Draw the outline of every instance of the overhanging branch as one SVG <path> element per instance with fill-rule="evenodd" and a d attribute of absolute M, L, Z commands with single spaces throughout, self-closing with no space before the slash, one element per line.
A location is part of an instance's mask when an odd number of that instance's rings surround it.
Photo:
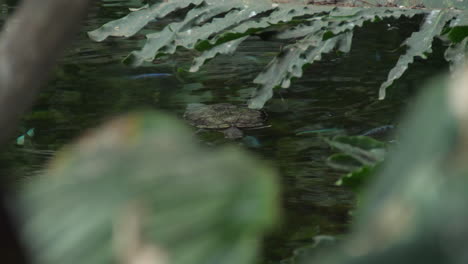
<path fill-rule="evenodd" d="M 42 84 L 48 79 L 49 73 L 59 55 L 66 45 L 74 35 L 85 13 L 89 0 L 23 0 L 21 5 L 7 22 L 0 37 L 0 144 L 5 143 L 16 126 L 22 114 L 30 108 Z"/>

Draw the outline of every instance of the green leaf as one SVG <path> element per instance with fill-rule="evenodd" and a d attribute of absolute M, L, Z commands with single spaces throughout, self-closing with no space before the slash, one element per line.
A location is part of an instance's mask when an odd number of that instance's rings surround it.
<path fill-rule="evenodd" d="M 396 8 L 389 9 L 383 8 L 371 8 L 367 9 L 357 8 L 347 8 L 341 7 L 331 9 L 329 16 L 319 16 L 311 18 L 311 22 L 301 24 L 276 35 L 279 38 L 290 38 L 305 37 L 294 44 L 287 46 L 282 53 L 273 59 L 262 73 L 257 76 L 253 83 L 262 84 L 254 96 L 249 102 L 249 107 L 256 109 L 262 108 L 267 101 L 273 96 L 273 89 L 277 87 L 288 88 L 293 77 L 302 78 L 302 68 L 307 64 L 311 64 L 315 61 L 321 59 L 321 54 L 330 52 L 335 48 L 343 52 L 349 52 L 351 48 L 353 33 L 351 30 L 358 26 L 362 26 L 365 21 L 373 20 L 377 17 L 397 17 L 406 16 L 411 17 L 424 11 L 417 10 L 403 10 Z"/>
<path fill-rule="evenodd" d="M 341 186 L 345 186 L 351 188 L 356 194 L 360 193 L 367 184 L 368 184 L 372 177 L 375 173 L 377 165 L 372 165 L 374 166 L 363 166 L 349 173 L 341 178 L 336 183 L 336 185 Z"/>
<path fill-rule="evenodd" d="M 194 59 L 194 61 L 190 69 L 190 72 L 194 72 L 198 71 L 200 67 L 204 64 L 206 60 L 213 58 L 217 55 L 220 54 L 231 54 L 236 50 L 240 43 L 241 43 L 249 37 L 245 35 L 245 37 L 237 39 L 224 43 L 204 52 L 201 55 Z"/>
<path fill-rule="evenodd" d="M 456 43 L 460 42 L 465 39 L 468 35 L 468 26 L 459 26 L 452 28 L 448 33 L 448 37 L 451 41 Z"/>
<path fill-rule="evenodd" d="M 466 63 L 466 55 L 468 52 L 468 38 L 465 38 L 463 41 L 456 43 L 451 44 L 447 49 L 444 54 L 445 58 L 449 63 L 450 61 L 450 67 L 452 71 L 453 71 L 458 68 L 462 68 Z"/>
<path fill-rule="evenodd" d="M 407 69 L 409 64 L 413 62 L 415 57 L 426 58 L 425 53 L 432 53 L 432 42 L 435 37 L 441 34 L 447 22 L 451 20 L 456 15 L 452 12 L 443 10 L 433 10 L 426 18 L 420 30 L 407 39 L 404 44 L 408 47 L 406 54 L 402 55 L 395 66 L 390 72 L 386 81 L 381 86 L 379 92 L 379 99 L 385 99 L 386 90 L 396 79 L 400 78 Z"/>
<path fill-rule="evenodd" d="M 313 243 L 309 245 L 302 246 L 294 250 L 292 256 L 288 258 L 281 261 L 280 264 L 292 264 L 305 263 L 309 263 L 312 258 L 317 259 L 321 256 L 323 256 L 323 252 L 326 250 L 331 250 L 336 251 L 336 247 L 339 241 L 336 237 L 325 235 L 319 235 L 313 237 Z"/>
<path fill-rule="evenodd" d="M 386 152 L 386 144 L 382 142 L 366 136 L 337 136 L 330 140 L 326 140 L 328 144 L 329 144 L 344 153 L 334 154 L 327 159 L 327 164 L 332 168 L 348 172 L 348 173 L 339 179 L 336 184 L 341 186 L 342 185 L 349 187 L 359 195 L 364 185 L 368 183 L 379 164 L 381 164 L 384 159 Z"/>
<path fill-rule="evenodd" d="M 392 151 L 381 168 L 379 177 L 375 178 L 374 183 L 360 202 L 360 208 L 354 214 L 354 228 L 341 249 L 337 248 L 321 259 L 307 259 L 300 263 L 362 263 L 366 264 L 377 263 L 458 263 L 466 254 L 466 248 L 459 246 L 461 241 L 466 241 L 468 214 L 466 185 L 468 185 L 466 156 L 466 112 L 457 111 L 455 115 L 453 102 L 467 91 L 466 80 L 448 84 L 437 80 L 431 82 L 431 87 L 424 87 L 422 96 L 412 104 L 410 113 L 400 125 L 400 143 Z"/>
<path fill-rule="evenodd" d="M 352 32 L 348 32 L 334 37 L 324 41 L 322 41 L 323 33 L 316 33 L 308 35 L 306 38 L 286 47 L 282 54 L 273 59 L 268 65 L 266 70 L 258 75 L 254 81 L 254 83 L 262 84 L 262 87 L 258 90 L 254 96 L 249 102 L 249 108 L 258 109 L 262 108 L 265 103 L 273 96 L 273 89 L 280 84 L 282 88 L 289 88 L 292 77 L 301 77 L 303 72 L 302 69 L 304 65 L 321 59 L 321 55 L 325 53 L 331 52 L 334 48 L 342 46 L 341 42 L 349 43 Z"/>
<path fill-rule="evenodd" d="M 330 13 L 330 18 L 327 18 L 330 22 L 329 28 L 333 34 L 337 34 L 348 30 L 352 30 L 356 27 L 362 27 L 365 21 L 374 21 L 377 19 L 381 19 L 388 18 L 392 17 L 397 19 L 403 16 L 408 17 L 412 17 L 418 14 L 424 13 L 424 11 L 415 9 L 387 8 L 371 8 L 341 7 L 337 8 Z"/>
<path fill-rule="evenodd" d="M 458 27 L 463 27 L 468 26 L 468 10 L 454 10 L 453 11 L 456 15 L 457 14 L 455 19 L 451 21 L 450 26 L 451 28 Z M 468 7 L 466 8 L 467 9 L 468 9 Z"/>
<path fill-rule="evenodd" d="M 383 142 L 367 136 L 337 136 L 333 138 L 333 141 L 350 145 L 367 150 L 378 149 L 382 149 L 386 147 L 386 144 Z"/>
<path fill-rule="evenodd" d="M 144 113 L 125 116 L 114 121 L 67 148 L 53 161 L 45 175 L 31 179 L 19 195 L 19 201 L 15 206 L 24 219 L 23 234 L 31 249 L 32 255 L 37 263 L 57 264 L 68 263 L 92 264 L 96 263 L 129 263 L 148 252 L 153 258 L 150 263 L 253 263 L 262 233 L 276 221 L 278 191 L 274 172 L 249 154 L 233 147 L 227 147 L 219 150 L 205 149 L 196 144 L 191 131 L 176 120 L 160 114 Z"/>
<path fill-rule="evenodd" d="M 379 162 L 383 160 L 385 155 L 385 143 L 376 140 L 366 136 L 338 136 L 330 140 L 326 140 L 328 144 L 334 147 L 358 161 L 365 165 L 374 165 Z"/>
<path fill-rule="evenodd" d="M 329 22 L 321 19 L 317 19 L 306 23 L 302 23 L 289 29 L 283 31 L 278 33 L 275 37 L 279 39 L 285 39 L 298 38 L 313 34 L 320 32 L 329 25 Z"/>
<path fill-rule="evenodd" d="M 121 37 L 128 37 L 132 36 L 139 31 L 150 22 L 155 19 L 164 17 L 169 14 L 179 9 L 187 7 L 191 4 L 195 5 L 199 5 L 205 1 L 202 0 L 180 0 L 176 1 L 171 1 L 153 4 L 151 7 L 142 8 L 130 13 L 126 16 L 120 19 L 109 22 L 97 29 L 88 33 L 88 36 L 95 41 L 102 41 L 110 36 Z"/>
<path fill-rule="evenodd" d="M 262 17 L 257 19 L 251 19 L 239 24 L 228 31 L 224 33 L 214 37 L 211 41 L 211 43 L 215 43 L 224 37 L 224 34 L 243 33 L 241 34 L 248 32 L 249 30 L 256 29 L 273 28 L 277 25 L 284 23 L 289 23 L 293 22 L 294 18 L 299 17 L 306 16 L 311 16 L 315 17 L 329 12 L 336 7 L 330 6 L 313 6 L 293 4 L 286 4 L 284 5 L 274 5 L 273 11 L 267 16 Z"/>
<path fill-rule="evenodd" d="M 173 54 L 179 47 L 204 51 L 201 57 L 195 59 L 194 72 L 208 59 L 214 58 L 217 54 L 232 53 L 236 48 L 225 43 L 238 44 L 249 35 L 269 36 L 279 39 L 299 38 L 296 43 L 289 45 L 272 60 L 263 72 L 258 75 L 254 82 L 260 85 L 254 96 L 248 103 L 250 108 L 261 108 L 272 97 L 274 88 L 279 87 L 288 88 L 293 78 L 302 78 L 302 68 L 320 59 L 321 55 L 336 49 L 343 52 L 350 52 L 354 28 L 363 26 L 366 21 L 375 21 L 390 17 L 399 18 L 403 16 L 410 17 L 419 14 L 426 14 L 426 18 L 420 30 L 405 41 L 404 45 L 408 46 L 407 53 L 401 56 L 397 64 L 390 72 L 387 79 L 380 87 L 379 98 L 383 100 L 387 88 L 397 79 L 401 77 L 416 56 L 425 58 L 425 54 L 430 53 L 433 39 L 448 32 L 448 37 L 456 42 L 462 41 L 465 36 L 468 17 L 467 12 L 455 9 L 432 10 L 421 8 L 411 8 L 414 4 L 408 3 L 407 8 L 389 6 L 377 7 L 380 1 L 373 4 L 357 3 L 366 7 L 339 7 L 332 5 L 278 4 L 268 1 L 236 0 L 228 1 L 206 0 L 193 0 L 193 5 L 182 21 L 169 24 L 161 31 L 148 34 L 146 43 L 141 50 L 133 52 L 125 59 L 125 63 L 137 66 L 162 54 Z M 127 17 L 107 24 L 89 34 L 96 40 L 101 40 L 109 36 L 130 36 L 143 28 L 147 23 L 179 9 L 188 7 L 188 1 L 173 3 L 156 4 L 134 12 Z M 454 7 L 459 4 L 455 3 L 446 6 Z M 445 24 L 451 20 L 450 27 Z M 449 52 L 462 50 L 456 49 Z"/>
<path fill-rule="evenodd" d="M 274 8 L 271 4 L 267 4 L 263 1 L 256 2 L 250 5 L 246 5 L 240 0 L 234 0 L 228 3 L 201 5 L 190 10 L 183 21 L 169 24 L 160 32 L 153 33 L 147 35 L 147 42 L 140 51 L 132 52 L 130 57 L 128 58 L 135 67 L 146 61 L 151 61 L 160 53 L 172 54 L 176 51 L 177 47 L 183 47 L 189 49 L 194 49 L 198 43 L 237 25 L 242 23 L 250 18 Z M 220 14 L 224 14 L 222 18 L 216 18 Z M 244 36 L 238 35 L 239 38 Z"/>
<path fill-rule="evenodd" d="M 334 169 L 348 172 L 356 170 L 362 167 L 362 163 L 357 160 L 351 156 L 347 154 L 343 154 L 339 153 L 341 154 L 335 154 L 331 156 L 327 159 L 327 165 Z"/>

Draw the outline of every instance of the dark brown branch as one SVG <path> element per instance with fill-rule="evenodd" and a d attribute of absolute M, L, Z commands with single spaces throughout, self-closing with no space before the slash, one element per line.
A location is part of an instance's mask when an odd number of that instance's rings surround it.
<path fill-rule="evenodd" d="M 47 80 L 50 71 L 59 55 L 76 31 L 86 10 L 89 0 L 23 0 L 21 5 L 5 25 L 0 37 L 0 144 L 4 144 L 16 127 L 21 116 L 26 110 L 30 108 L 42 84 Z"/>
<path fill-rule="evenodd" d="M 4 144 L 16 127 L 23 112 L 30 108 L 42 84 L 47 80 L 50 71 L 61 52 L 72 37 L 80 24 L 81 20 L 85 13 L 89 0 L 23 0 L 21 5 L 13 16 L 8 20 L 0 37 L 0 144 Z M 6 208 L 5 189 L 0 178 L 0 239 L 2 262 L 9 263 L 27 264 L 29 260 L 17 232 L 14 219 Z"/>

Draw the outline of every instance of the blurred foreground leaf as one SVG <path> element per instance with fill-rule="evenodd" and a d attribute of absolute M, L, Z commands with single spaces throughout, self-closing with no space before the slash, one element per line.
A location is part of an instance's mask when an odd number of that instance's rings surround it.
<path fill-rule="evenodd" d="M 206 150 L 195 144 L 188 129 L 175 120 L 163 114 L 133 114 L 120 118 L 93 132 L 61 153 L 52 163 L 46 175 L 33 179 L 22 189 L 19 201 L 19 213 L 25 218 L 24 229 L 25 240 L 29 243 L 37 263 L 57 264 L 70 263 L 90 264 L 95 263 L 253 263 L 262 233 L 274 223 L 277 217 L 277 185 L 275 181 L 275 172 L 246 153 L 232 147 L 216 150 Z"/>
<path fill-rule="evenodd" d="M 313 260 L 309 258 L 298 263 L 354 264 L 421 263 L 431 264 L 442 263 L 456 264 L 468 262 L 468 254 L 465 248 L 468 244 L 468 194 L 466 190 L 468 185 L 468 168 L 466 164 L 468 149 L 466 134 L 468 126 L 466 103 L 468 92 L 467 77 L 464 81 L 457 85 L 440 81 L 434 82 L 417 101 L 409 115 L 399 128 L 399 143 L 392 148 L 381 169 L 379 177 L 375 180 L 356 212 L 355 224 L 353 233 L 341 247 L 333 249 L 332 253 Z M 461 108 L 465 110 L 462 115 L 458 112 Z"/>

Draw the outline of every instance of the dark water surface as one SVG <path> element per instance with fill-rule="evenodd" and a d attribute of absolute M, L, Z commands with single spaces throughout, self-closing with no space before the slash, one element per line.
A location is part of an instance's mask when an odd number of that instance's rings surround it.
<path fill-rule="evenodd" d="M 364 26 L 365 30 L 356 29 L 352 52 L 344 55 L 334 54 L 325 56 L 321 61 L 305 69 L 304 77 L 293 81 L 291 88 L 276 91 L 274 98 L 268 102 L 265 109 L 269 115 L 270 128 L 246 131 L 248 135 L 259 141 L 260 147 L 250 147 L 244 142 L 236 142 L 276 165 L 282 176 L 285 214 L 283 223 L 272 237 L 267 239 L 265 262 L 275 262 L 290 255 L 292 249 L 311 241 L 314 235 L 325 234 L 338 235 L 346 232 L 349 221 L 348 211 L 353 205 L 353 196 L 348 190 L 333 185 L 340 174 L 328 168 L 323 161 L 333 152 L 317 135 L 309 134 L 298 136 L 297 132 L 311 129 L 340 128 L 350 135 L 358 134 L 371 128 L 396 122 L 399 115 L 421 81 L 446 67 L 440 43 L 435 43 L 435 53 L 429 60 L 417 61 L 397 84 L 388 91 L 388 98 L 383 101 L 377 101 L 378 88 L 404 49 L 398 49 L 403 40 L 418 28 L 418 18 L 398 22 L 389 20 Z M 221 56 L 211 61 L 197 73 L 176 73 L 178 67 L 188 67 L 195 52 L 182 51 L 170 58 L 160 58 L 156 63 L 137 68 L 129 68 L 119 63 L 128 53 L 139 46 L 144 39 L 143 34 L 130 39 L 112 39 L 99 43 L 91 42 L 84 33 L 125 14 L 133 1 L 121 0 L 97 1 L 75 43 L 57 68 L 53 78 L 41 94 L 34 108 L 24 116 L 22 125 L 18 130 L 18 136 L 31 128 L 36 128 L 32 144 L 23 147 L 15 146 L 14 140 L 0 157 L 1 171 L 13 178 L 30 176 L 40 172 L 44 162 L 54 155 L 55 151 L 88 129 L 116 115 L 144 107 L 164 110 L 180 117 L 188 103 L 210 103 L 227 102 L 244 105 L 255 87 L 252 81 L 284 43 L 253 38 L 245 42 L 234 56 Z M 207 132 L 199 134 L 205 144 L 214 145 L 226 143 L 221 133 Z M 128 77 L 148 73 L 167 73 L 172 75 L 134 79 Z M 1 8 L 3 20 L 13 9 L 4 4 Z M 154 24 L 151 28 L 160 28 L 162 24 Z M 398 30 L 389 27 L 390 22 Z"/>

